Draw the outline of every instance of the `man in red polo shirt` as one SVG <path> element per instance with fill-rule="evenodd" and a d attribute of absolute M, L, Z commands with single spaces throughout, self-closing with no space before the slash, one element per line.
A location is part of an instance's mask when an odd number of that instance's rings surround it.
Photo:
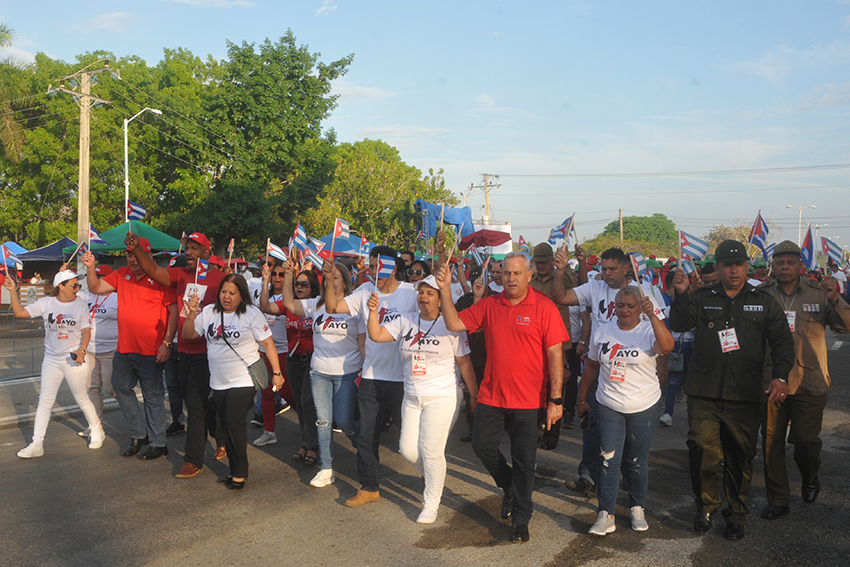
<path fill-rule="evenodd" d="M 451 279 L 447 266 L 442 267 L 438 277 L 443 315 L 447 328 L 454 332 L 484 330 L 487 354 L 485 375 L 480 387 L 473 431 L 473 449 L 504 494 L 501 512 L 502 519 L 513 518 L 512 542 L 525 542 L 529 540 L 528 526 L 532 513 L 532 495 L 539 424 L 544 420 L 547 430 L 562 417 L 563 344 L 569 337 L 558 309 L 552 301 L 529 286 L 532 275 L 527 258 L 519 251 L 506 255 L 502 263 L 503 292 L 483 298 L 483 285 L 479 277 L 474 286 L 476 304 L 460 313 L 453 307 L 450 287 Z M 505 431 L 510 438 L 512 465 L 508 465 L 498 446 Z M 550 398 L 550 391 L 559 397 Z"/>
<path fill-rule="evenodd" d="M 223 459 L 226 455 L 223 433 L 216 425 L 216 413 L 209 398 L 210 390 L 210 376 L 205 338 L 189 340 L 181 338 L 178 342 L 178 376 L 188 415 L 186 433 L 184 464 L 177 474 L 176 478 L 192 478 L 201 472 L 208 434 L 216 439 L 216 459 Z M 181 335 L 188 311 L 189 295 L 197 295 L 201 300 L 201 307 L 215 303 L 221 280 L 227 275 L 219 270 L 198 270 L 199 261 L 210 257 L 210 243 L 208 238 L 200 232 L 194 232 L 181 240 L 185 248 L 186 268 L 164 268 L 159 266 L 148 256 L 143 253 L 139 246 L 139 237 L 129 231 L 125 240 L 128 249 L 133 251 L 142 270 L 154 280 L 164 286 L 174 288 L 178 295 L 179 329 Z"/>
<path fill-rule="evenodd" d="M 83 263 L 86 267 L 89 292 L 98 295 L 116 291 L 118 299 L 118 347 L 113 357 L 112 374 L 112 387 L 130 431 L 130 445 L 122 455 L 126 457 L 137 455 L 139 459 L 152 460 L 168 454 L 166 443 L 165 392 L 161 375 L 170 353 L 170 344 L 176 331 L 177 319 L 176 297 L 174 291 L 155 282 L 142 271 L 132 253 L 127 254 L 128 265 L 98 279 L 95 269 L 95 257 L 90 251 L 83 255 Z M 147 239 L 141 239 L 139 248 L 147 258 L 152 249 Z M 134 389 L 137 383 L 141 389 L 144 401 L 144 409 L 140 408 Z M 146 452 L 139 454 L 142 446 L 150 444 Z"/>

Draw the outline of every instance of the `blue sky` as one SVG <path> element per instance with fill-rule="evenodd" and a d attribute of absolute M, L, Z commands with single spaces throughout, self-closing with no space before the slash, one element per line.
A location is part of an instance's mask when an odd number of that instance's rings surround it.
<path fill-rule="evenodd" d="M 31 2 L 0 2 L 0 18 L 18 34 L 10 53 L 24 59 L 39 51 L 69 62 L 79 53 L 100 49 L 140 57 L 155 65 L 165 48 L 185 47 L 200 56 L 225 57 L 227 40 L 239 43 L 276 39 L 291 28 L 297 39 L 328 61 L 354 53 L 350 72 L 334 86 L 341 103 L 325 126 L 334 128 L 342 142 L 378 137 L 397 147 L 405 161 L 423 169 L 444 167 L 449 188 L 466 197 L 477 218 L 483 192 L 467 188 L 481 183 L 481 172 L 501 175 L 491 201 L 494 219 L 513 222 L 515 232 L 532 242 L 544 239 L 549 229 L 574 212 L 580 239 L 594 235 L 623 209 L 624 215 L 663 212 L 684 230 L 702 237 L 714 224 L 751 223 L 758 209 L 777 227 L 769 239 L 797 237 L 797 210 L 785 206 L 815 205 L 802 220 L 823 225 L 819 233 L 850 246 L 850 168 L 717 174 L 614 176 L 610 174 L 728 171 L 850 164 L 850 0 L 795 2 L 578 2 L 566 1 L 486 2 L 423 2 L 211 0 Z"/>

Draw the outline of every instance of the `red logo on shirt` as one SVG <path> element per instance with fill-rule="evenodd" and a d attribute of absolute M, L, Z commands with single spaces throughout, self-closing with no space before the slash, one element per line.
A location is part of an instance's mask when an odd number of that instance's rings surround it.
<path fill-rule="evenodd" d="M 607 342 L 601 344 L 601 353 L 606 356 L 610 351 L 609 360 L 613 360 L 615 358 L 636 358 L 640 355 L 640 350 L 635 348 L 630 349 L 618 343 L 611 344 Z"/>
<path fill-rule="evenodd" d="M 531 325 L 531 318 L 526 316 L 517 316 L 517 322 L 516 320 L 517 325 L 521 325 L 526 326 Z"/>

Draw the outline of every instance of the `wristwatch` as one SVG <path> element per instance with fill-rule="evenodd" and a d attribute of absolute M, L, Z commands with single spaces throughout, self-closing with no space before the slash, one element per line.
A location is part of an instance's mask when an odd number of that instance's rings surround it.
<path fill-rule="evenodd" d="M 173 342 L 169 341 L 163 341 L 163 343 L 167 348 L 171 348 L 173 344 Z"/>
<path fill-rule="evenodd" d="M 779 381 L 786 385 L 788 384 L 787 380 L 782 378 L 778 378 Z"/>
<path fill-rule="evenodd" d="M 282 376 L 282 372 L 276 372 L 272 374 L 275 376 Z"/>
<path fill-rule="evenodd" d="M 549 397 L 548 402 L 556 405 L 563 405 L 563 398 L 561 397 L 557 398 L 553 398 Z"/>
<path fill-rule="evenodd" d="M 587 341 L 580 340 L 577 344 L 580 344 L 584 346 L 587 346 Z"/>

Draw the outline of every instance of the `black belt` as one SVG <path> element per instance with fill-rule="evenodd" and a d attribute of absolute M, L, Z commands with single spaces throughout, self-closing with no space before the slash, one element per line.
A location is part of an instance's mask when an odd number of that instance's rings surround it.
<path fill-rule="evenodd" d="M 295 359 L 297 359 L 303 362 L 307 362 L 311 359 L 312 353 L 296 353 L 298 354 L 292 353 L 294 354 L 290 354 L 290 358 Z"/>

